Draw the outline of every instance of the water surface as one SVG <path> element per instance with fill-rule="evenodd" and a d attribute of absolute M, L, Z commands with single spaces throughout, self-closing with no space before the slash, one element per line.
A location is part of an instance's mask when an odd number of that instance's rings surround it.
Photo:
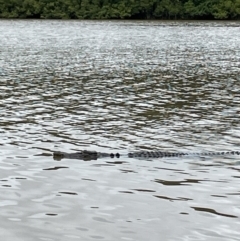
<path fill-rule="evenodd" d="M 165 240 L 239 240 L 240 214 L 240 161 L 239 156 L 226 157 L 218 156 L 206 158 L 198 157 L 189 157 L 140 160 L 127 158 L 113 159 L 108 158 L 85 162 L 81 160 L 66 160 L 56 161 L 49 155 L 54 151 L 71 152 L 82 149 L 126 153 L 130 151 L 159 149 L 165 151 L 179 151 L 190 152 L 239 150 L 240 124 L 240 39 L 239 22 L 221 22 L 95 21 L 48 21 L 0 20 L 0 146 L 0 179 L 1 183 L 0 212 L 1 234 L 8 240 L 17 241 L 48 240 L 147 240 L 150 236 L 152 241 Z"/>

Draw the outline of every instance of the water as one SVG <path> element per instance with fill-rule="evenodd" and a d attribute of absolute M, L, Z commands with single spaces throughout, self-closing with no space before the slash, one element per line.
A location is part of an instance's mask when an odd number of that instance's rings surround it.
<path fill-rule="evenodd" d="M 93 161 L 69 160 L 55 161 L 50 154 L 54 151 L 72 152 L 83 149 L 110 152 L 126 153 L 130 151 L 159 149 L 165 151 L 182 151 L 189 152 L 239 150 L 240 127 L 239 123 L 240 113 L 240 39 L 239 22 L 180 22 L 68 21 L 36 21 L 0 20 L 0 146 L 0 179 L 1 183 L 0 206 L 0 233 L 7 240 L 16 241 L 51 240 L 146 240 L 150 237 L 151 241 L 166 240 L 240 240 L 240 188 L 240 161 L 238 156 L 201 158 L 189 157 L 141 160 L 124 158 L 116 159 L 105 158 Z"/>

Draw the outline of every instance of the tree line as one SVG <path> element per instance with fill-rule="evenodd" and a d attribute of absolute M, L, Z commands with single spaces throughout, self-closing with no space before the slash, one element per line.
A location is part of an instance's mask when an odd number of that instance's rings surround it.
<path fill-rule="evenodd" d="M 229 20 L 240 19 L 240 0 L 0 0 L 0 18 L 20 18 L 61 19 L 209 19 L 224 19 Z"/>

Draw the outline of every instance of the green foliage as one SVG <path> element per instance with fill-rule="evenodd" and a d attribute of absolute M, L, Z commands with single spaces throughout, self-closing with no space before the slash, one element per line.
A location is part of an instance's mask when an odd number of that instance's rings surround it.
<path fill-rule="evenodd" d="M 189 1 L 185 2 L 184 7 L 183 5 L 185 15 L 190 17 L 191 18 L 195 18 L 197 15 L 197 8 L 195 4 L 194 4 L 192 0 L 187 0 Z"/>
<path fill-rule="evenodd" d="M 24 0 L 22 4 L 22 8 L 21 9 L 22 13 L 22 17 L 29 18 L 33 17 L 32 18 L 36 17 L 39 18 L 40 16 L 41 10 L 41 6 L 34 0 Z"/>
<path fill-rule="evenodd" d="M 220 0 L 219 3 L 214 5 L 213 8 L 213 14 L 214 18 L 219 19 L 230 19 L 239 18 L 240 12 L 240 0 Z"/>
<path fill-rule="evenodd" d="M 0 0 L 0 18 L 25 18 L 70 19 L 240 19 L 240 0 Z"/>

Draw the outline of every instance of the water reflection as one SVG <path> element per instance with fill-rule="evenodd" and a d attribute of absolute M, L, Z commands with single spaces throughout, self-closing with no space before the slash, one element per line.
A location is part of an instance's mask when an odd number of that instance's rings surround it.
<path fill-rule="evenodd" d="M 228 214 L 220 213 L 216 211 L 213 209 L 208 208 L 196 207 L 192 207 L 194 210 L 202 212 L 206 212 L 222 216 L 227 217 L 234 218 L 238 218 L 238 216 Z"/>
<path fill-rule="evenodd" d="M 60 166 L 54 166 L 56 167 L 46 168 L 42 170 L 52 170 L 50 171 L 54 170 L 57 170 L 65 168 L 69 168 L 70 167 Z"/>
<path fill-rule="evenodd" d="M 79 195 L 77 193 L 71 192 L 58 192 L 61 194 L 74 195 Z"/>
<path fill-rule="evenodd" d="M 171 181 L 163 180 L 155 179 L 157 180 L 153 180 L 156 182 L 164 185 L 168 185 L 170 186 L 175 185 L 173 186 L 178 185 L 189 185 L 189 183 L 199 183 L 200 180 L 193 180 L 187 181 L 189 180 L 175 181 Z"/>
<path fill-rule="evenodd" d="M 171 201 L 185 201 L 194 200 L 192 199 L 180 197 L 176 198 L 165 197 L 167 196 L 153 195 L 156 197 L 161 199 L 165 199 Z"/>

